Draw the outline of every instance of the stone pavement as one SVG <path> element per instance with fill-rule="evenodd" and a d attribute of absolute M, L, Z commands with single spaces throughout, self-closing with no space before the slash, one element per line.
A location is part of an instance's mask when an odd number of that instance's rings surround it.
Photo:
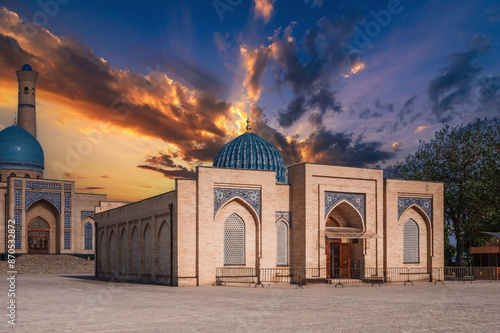
<path fill-rule="evenodd" d="M 4 277 L 0 282 L 0 307 L 4 309 L 0 326 L 0 332 L 225 332 L 500 332 L 500 283 L 478 282 L 471 283 L 447 282 L 443 285 L 424 282 L 406 287 L 400 284 L 378 286 L 360 285 L 336 288 L 332 285 L 309 285 L 297 290 L 291 285 L 283 285 L 260 288 L 249 288 L 245 286 L 213 287 L 209 286 L 180 288 L 154 285 L 110 283 L 93 280 L 92 276 L 18 275 L 16 283 L 17 295 L 17 315 L 15 328 L 7 324 L 8 284 Z"/>

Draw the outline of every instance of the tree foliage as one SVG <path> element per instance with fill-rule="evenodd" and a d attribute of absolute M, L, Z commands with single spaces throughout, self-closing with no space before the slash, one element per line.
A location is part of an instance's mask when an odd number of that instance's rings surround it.
<path fill-rule="evenodd" d="M 464 126 L 451 127 L 447 125 L 439 131 L 435 133 L 435 137 L 428 143 L 421 141 L 416 152 L 406 157 L 405 161 L 396 165 L 390 177 L 400 179 L 444 182 L 444 201 L 446 229 L 453 233 L 457 241 L 457 265 L 462 265 L 464 250 L 471 246 L 470 240 L 477 236 L 476 231 L 500 231 L 500 123 L 496 118 L 492 120 L 479 119 Z"/>

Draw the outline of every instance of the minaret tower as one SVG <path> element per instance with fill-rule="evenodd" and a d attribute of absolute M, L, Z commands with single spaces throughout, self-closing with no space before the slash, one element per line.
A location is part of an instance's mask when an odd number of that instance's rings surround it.
<path fill-rule="evenodd" d="M 17 74 L 19 88 L 18 93 L 18 118 L 17 125 L 26 130 L 36 138 L 36 102 L 35 95 L 36 91 L 35 87 L 38 73 L 32 70 L 31 66 L 27 62 L 20 70 L 16 71 L 16 76 Z"/>

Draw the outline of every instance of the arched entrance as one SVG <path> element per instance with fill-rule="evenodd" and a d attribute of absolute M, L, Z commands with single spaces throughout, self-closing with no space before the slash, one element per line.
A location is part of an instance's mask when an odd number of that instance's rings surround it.
<path fill-rule="evenodd" d="M 358 278 L 360 268 L 362 267 L 364 259 L 362 249 L 364 228 L 362 219 L 360 215 L 353 206 L 344 201 L 333 208 L 328 215 L 325 224 L 325 247 L 327 274 L 327 278 Z"/>
<path fill-rule="evenodd" d="M 28 253 L 33 254 L 49 254 L 50 234 L 50 229 L 49 225 L 45 220 L 40 217 L 37 217 L 29 223 L 28 230 Z"/>

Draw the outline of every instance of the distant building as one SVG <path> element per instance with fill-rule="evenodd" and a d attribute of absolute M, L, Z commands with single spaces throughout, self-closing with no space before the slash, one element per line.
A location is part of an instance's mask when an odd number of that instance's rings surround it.
<path fill-rule="evenodd" d="M 215 281 L 218 268 L 252 268 L 249 272 L 266 268 L 314 268 L 326 278 L 347 276 L 359 268 L 372 268 L 382 270 L 389 267 L 404 267 L 427 273 L 427 279 L 444 264 L 443 183 L 383 179 L 383 170 L 304 163 L 286 168 L 280 153 L 273 145 L 252 132 L 249 123 L 246 132 L 225 145 L 216 156 L 212 167 L 198 167 L 194 179 L 176 179 L 175 190 L 96 215 L 97 229 L 97 277 L 182 286 L 208 285 Z"/>
<path fill-rule="evenodd" d="M 13 245 L 17 254 L 29 253 L 34 254 L 94 254 L 95 223 L 95 207 L 100 205 L 100 202 L 106 200 L 106 195 L 76 193 L 74 181 L 44 179 L 44 151 L 37 140 L 36 113 L 36 82 L 38 74 L 26 63 L 21 70 L 16 71 L 19 85 L 17 123 L 0 131 L 0 220 L 4 221 L 0 226 L 0 254 L 8 253 L 8 249 Z M 14 225 L 14 233 L 9 233 L 9 225 Z"/>

